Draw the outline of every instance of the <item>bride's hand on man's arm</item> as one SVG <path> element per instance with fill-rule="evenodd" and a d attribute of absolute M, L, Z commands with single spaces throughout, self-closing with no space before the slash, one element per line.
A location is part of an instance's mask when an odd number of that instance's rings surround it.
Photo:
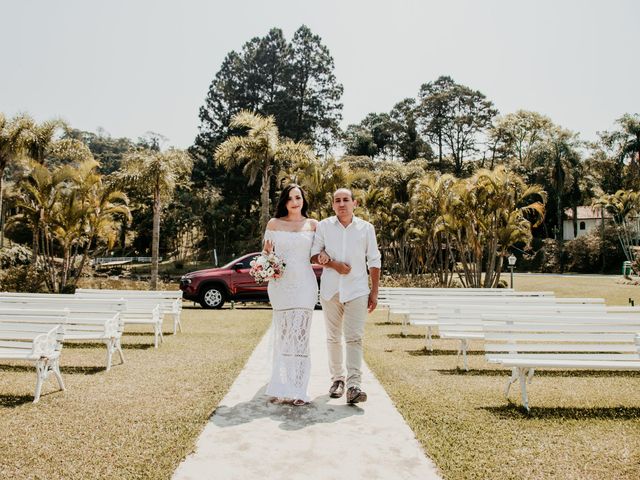
<path fill-rule="evenodd" d="M 328 263 L 331 259 L 328 254 L 324 251 L 323 251 L 319 253 L 317 257 L 317 260 L 320 265 L 324 265 Z"/>

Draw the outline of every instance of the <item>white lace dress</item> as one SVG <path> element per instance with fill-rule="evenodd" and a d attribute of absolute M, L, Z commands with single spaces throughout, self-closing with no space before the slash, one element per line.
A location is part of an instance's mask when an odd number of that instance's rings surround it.
<path fill-rule="evenodd" d="M 309 339 L 312 315 L 318 296 L 317 281 L 310 262 L 310 253 L 314 235 L 313 231 L 293 232 L 266 230 L 264 240 L 272 240 L 275 252 L 286 264 L 283 276 L 279 279 L 270 281 L 268 285 L 269 298 L 273 309 L 272 332 L 272 374 L 265 393 L 273 397 L 293 399 L 310 400 L 307 390 L 310 374 Z"/>

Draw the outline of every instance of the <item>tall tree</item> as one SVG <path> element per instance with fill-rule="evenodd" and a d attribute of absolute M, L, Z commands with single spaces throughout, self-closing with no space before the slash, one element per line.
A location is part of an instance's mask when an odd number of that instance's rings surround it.
<path fill-rule="evenodd" d="M 309 28 L 303 25 L 295 33 L 291 43 L 287 42 L 281 30 L 274 28 L 263 38 L 254 38 L 244 45 L 240 53 L 233 51 L 228 54 L 210 86 L 205 103 L 200 110 L 200 132 L 195 141 L 194 152 L 207 157 L 229 134 L 229 123 L 233 115 L 244 109 L 265 115 L 273 115 L 281 134 L 297 141 L 304 140 L 312 144 L 316 143 L 320 132 L 329 130 L 337 134 L 342 106 L 340 99 L 343 89 L 335 77 L 333 60 L 328 49 L 322 44 L 319 36 L 312 34 Z"/>
<path fill-rule="evenodd" d="M 430 160 L 433 156 L 433 152 L 429 144 L 423 139 L 418 130 L 418 125 L 416 111 L 416 100 L 412 98 L 406 98 L 394 106 L 390 113 L 395 143 L 395 149 L 404 162 L 408 162 L 420 158 L 424 158 Z"/>
<path fill-rule="evenodd" d="M 530 167 L 532 156 L 536 149 L 549 135 L 554 126 L 552 121 L 547 117 L 539 113 L 525 110 L 519 110 L 513 113 L 498 117 L 488 131 L 489 141 L 492 147 L 492 160 L 496 159 L 496 154 L 503 158 L 515 158 L 519 163 L 518 168 L 523 171 Z"/>
<path fill-rule="evenodd" d="M 456 84 L 452 78 L 448 76 L 440 76 L 436 81 L 423 84 L 420 88 L 418 99 L 419 104 L 417 110 L 424 132 L 427 136 L 437 147 L 440 171 L 443 167 L 444 131 L 446 126 L 449 121 L 448 117 L 451 109 L 452 96 L 451 93 Z"/>
<path fill-rule="evenodd" d="M 233 128 L 243 128 L 247 130 L 245 136 L 232 136 L 217 147 L 215 154 L 216 161 L 229 169 L 239 165 L 243 167 L 243 172 L 248 178 L 249 185 L 254 184 L 259 176 L 261 177 L 261 211 L 260 220 L 261 230 L 265 229 L 270 216 L 269 208 L 270 198 L 270 189 L 274 166 L 280 161 L 299 162 L 313 158 L 313 153 L 309 146 L 303 143 L 280 138 L 274 116 L 267 117 L 247 111 L 242 111 L 234 116 L 229 124 Z"/>
<path fill-rule="evenodd" d="M 157 289 L 158 273 L 161 215 L 163 202 L 170 198 L 179 183 L 189 176 L 192 166 L 192 160 L 186 152 L 181 150 L 171 148 L 163 152 L 146 149 L 140 149 L 129 152 L 124 158 L 120 178 L 127 184 L 135 188 L 143 189 L 152 199 L 153 209 L 152 262 L 150 286 L 152 290 Z"/>
<path fill-rule="evenodd" d="M 69 128 L 65 133 L 65 137 L 80 141 L 86 145 L 99 163 L 99 171 L 104 174 L 109 174 L 119 169 L 122 159 L 127 152 L 135 147 L 135 143 L 127 137 L 112 138 L 107 132 L 102 129 L 98 129 L 96 133 Z"/>
<path fill-rule="evenodd" d="M 340 101 L 343 91 L 343 86 L 337 82 L 334 72 L 334 61 L 327 47 L 323 45 L 320 37 L 312 33 L 308 26 L 302 25 L 294 34 L 291 44 L 290 71 L 289 83 L 286 90 L 288 94 L 294 93 L 290 98 L 294 101 L 293 110 L 295 117 L 290 133 L 286 130 L 282 131 L 283 135 L 288 136 L 297 141 L 305 141 L 320 148 L 322 139 L 338 136 L 342 105 Z"/>
<path fill-rule="evenodd" d="M 423 85 L 420 90 L 420 106 L 418 110 L 422 118 L 425 132 L 438 147 L 439 161 L 442 169 L 443 161 L 443 152 L 445 145 L 453 159 L 455 174 L 459 176 L 463 173 L 463 163 L 467 154 L 475 152 L 479 134 L 489 127 L 494 116 L 498 113 L 491 102 L 481 92 L 456 83 L 449 77 L 442 76 L 434 82 Z"/>
<path fill-rule="evenodd" d="M 444 138 L 453 158 L 456 176 L 462 175 L 465 156 L 476 151 L 477 136 L 491 125 L 492 119 L 498 112 L 493 106 L 492 102 L 486 99 L 485 95 L 466 86 L 456 85 L 450 93 L 450 110 L 443 130 Z"/>
<path fill-rule="evenodd" d="M 533 174 L 545 188 L 554 201 L 555 205 L 555 227 L 560 267 L 562 271 L 562 252 L 564 239 L 563 218 L 565 199 L 570 195 L 575 176 L 579 174 L 578 167 L 581 161 L 579 149 L 581 144 L 577 134 L 568 130 L 559 127 L 555 127 L 548 138 L 540 145 L 533 156 Z"/>
<path fill-rule="evenodd" d="M 345 136 L 347 154 L 357 156 L 366 155 L 372 158 L 377 157 L 387 158 L 394 156 L 395 149 L 394 128 L 389 114 L 383 113 L 370 113 L 357 125 L 352 125 L 347 128 Z"/>
<path fill-rule="evenodd" d="M 3 205 L 4 183 L 4 176 L 7 166 L 17 161 L 20 157 L 24 155 L 26 149 L 28 132 L 33 126 L 33 122 L 31 118 L 25 115 L 19 115 L 9 121 L 4 114 L 0 112 L 0 248 L 4 243 L 4 224 Z"/>

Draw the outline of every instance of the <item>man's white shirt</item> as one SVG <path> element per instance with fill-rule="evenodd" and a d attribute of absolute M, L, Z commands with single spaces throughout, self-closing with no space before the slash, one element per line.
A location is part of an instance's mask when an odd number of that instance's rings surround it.
<path fill-rule="evenodd" d="M 377 242 L 373 225 L 366 221 L 354 216 L 351 223 L 345 228 L 335 215 L 319 222 L 317 227 L 311 252 L 311 256 L 318 254 L 324 250 L 332 260 L 347 263 L 351 268 L 350 274 L 342 275 L 330 268 L 324 268 L 321 280 L 320 294 L 323 299 L 329 300 L 338 292 L 340 302 L 344 303 L 369 293 L 367 268 L 381 268 L 381 256 L 377 246 Z"/>

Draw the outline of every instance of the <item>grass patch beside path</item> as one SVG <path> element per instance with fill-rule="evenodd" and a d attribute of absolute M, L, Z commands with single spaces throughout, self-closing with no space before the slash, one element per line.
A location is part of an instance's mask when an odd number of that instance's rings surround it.
<path fill-rule="evenodd" d="M 627 283 L 623 283 L 623 277 L 618 275 L 602 276 L 573 275 L 569 274 L 561 275 L 540 275 L 514 274 L 514 286 L 516 291 L 554 291 L 557 297 L 591 297 L 604 298 L 608 305 L 629 305 L 628 298 L 634 299 L 636 305 L 640 305 L 640 286 Z M 509 280 L 508 273 L 501 278 Z"/>
<path fill-rule="evenodd" d="M 386 311 L 379 311 L 370 317 L 366 327 L 365 359 L 428 454 L 434 461 L 446 479 L 570 479 L 640 479 L 640 373 L 604 371 L 590 372 L 538 370 L 528 388 L 531 412 L 528 416 L 520 406 L 519 385 L 510 391 L 514 404 L 506 403 L 503 392 L 510 371 L 485 362 L 482 342 L 471 342 L 469 360 L 470 372 L 459 370 L 456 357 L 457 341 L 434 339 L 434 355 L 424 351 L 424 329 L 410 327 L 406 338 L 400 337 L 400 325 L 387 323 Z M 616 285 L 614 277 L 607 279 L 583 277 L 531 277 L 516 278 L 516 288 L 553 290 L 560 296 L 605 297 L 608 304 L 626 304 L 628 295 L 627 285 Z"/>
<path fill-rule="evenodd" d="M 57 392 L 55 380 L 50 378 L 44 386 L 44 394 L 38 404 L 31 404 L 36 375 L 32 366 L 0 364 L 0 478 L 41 478 L 45 479 L 96 478 L 169 478 L 181 460 L 193 450 L 197 438 L 212 413 L 235 379 L 269 324 L 271 311 L 242 309 L 217 311 L 185 308 L 182 315 L 183 332 L 172 336 L 172 321 L 164 320 L 165 342 L 156 350 L 152 347 L 153 335 L 145 327 L 127 328 L 122 340 L 126 364 L 113 366 L 110 372 L 104 372 L 106 349 L 103 345 L 65 345 L 61 359 L 62 372 L 67 388 L 66 392 Z"/>

